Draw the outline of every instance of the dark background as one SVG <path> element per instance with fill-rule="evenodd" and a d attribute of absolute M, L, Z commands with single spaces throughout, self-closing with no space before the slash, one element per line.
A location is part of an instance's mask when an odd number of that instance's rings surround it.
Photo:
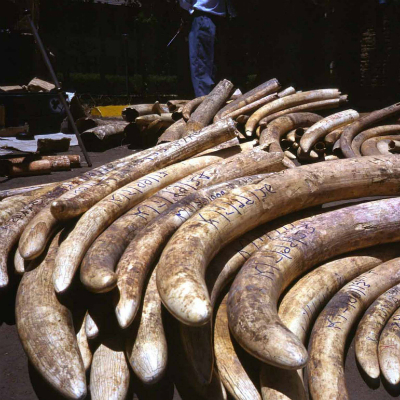
<path fill-rule="evenodd" d="M 221 22 L 219 28 L 217 55 L 219 78 L 229 78 L 244 91 L 275 76 L 285 86 L 292 84 L 299 90 L 304 90 L 327 87 L 337 87 L 350 96 L 350 105 L 360 111 L 386 106 L 395 101 L 399 88 L 400 26 L 399 22 L 400 0 L 389 0 L 385 5 L 376 0 L 300 0 L 296 1 L 282 0 L 272 2 L 254 1 L 235 1 L 238 17 Z M 141 1 L 133 0 L 126 6 L 126 0 L 109 0 L 111 4 L 79 0 L 27 0 L 28 5 L 34 10 L 34 17 L 43 41 L 52 55 L 52 61 L 65 90 L 76 91 L 80 94 L 103 95 L 126 95 L 125 71 L 126 65 L 125 50 L 128 55 L 129 93 L 139 97 L 174 94 L 192 99 L 193 95 L 189 74 L 187 32 L 189 27 L 167 48 L 167 44 L 179 28 L 182 11 L 172 0 Z M 46 78 L 46 71 L 35 51 L 32 36 L 25 34 L 27 27 L 20 19 L 18 8 L 24 6 L 25 0 L 2 0 L 7 11 L 0 16 L 0 52 L 2 61 L 0 65 L 0 84 L 26 84 L 35 74 Z M 122 34 L 129 34 L 126 48 Z"/>

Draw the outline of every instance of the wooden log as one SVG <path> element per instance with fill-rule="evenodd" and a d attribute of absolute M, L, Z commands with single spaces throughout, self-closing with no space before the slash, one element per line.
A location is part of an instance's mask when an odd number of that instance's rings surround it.
<path fill-rule="evenodd" d="M 221 80 L 215 87 L 206 97 L 203 101 L 191 115 L 186 125 L 186 131 L 189 133 L 197 131 L 202 129 L 212 122 L 213 118 L 222 105 L 229 97 L 233 89 L 233 85 L 230 81 L 226 80 Z"/>
<path fill-rule="evenodd" d="M 251 115 L 246 125 L 246 134 L 251 137 L 261 119 L 276 112 L 292 107 L 307 103 L 323 100 L 335 99 L 339 99 L 340 93 L 337 89 L 323 89 L 321 90 L 317 90 L 293 94 L 267 104 L 260 108 Z"/>
<path fill-rule="evenodd" d="M 82 214 L 97 202 L 120 187 L 151 172 L 190 157 L 197 153 L 231 139 L 235 137 L 235 123 L 231 120 L 225 120 L 199 131 L 189 134 L 185 138 L 166 144 L 161 151 L 157 149 L 144 158 L 139 159 L 112 173 L 104 179 L 89 192 L 87 191 L 67 200 L 58 200 L 53 202 L 51 206 L 51 212 L 58 220 L 66 220 Z"/>
<path fill-rule="evenodd" d="M 396 134 L 400 134 L 400 125 L 384 125 L 376 127 L 366 130 L 362 131 L 354 137 L 351 143 L 351 148 L 354 152 L 355 156 L 360 157 L 362 156 L 361 149 L 362 146 L 365 141 L 371 138 L 384 136 Z"/>
<path fill-rule="evenodd" d="M 398 181 L 400 177 L 400 160 L 393 156 L 365 157 L 354 160 L 339 160 L 294 168 L 276 173 L 259 184 L 238 189 L 205 207 L 182 226 L 167 244 L 159 261 L 157 276 L 157 285 L 163 302 L 171 313 L 182 322 L 195 326 L 203 325 L 211 319 L 212 309 L 204 280 L 204 272 L 209 262 L 222 246 L 251 229 L 261 224 L 283 215 L 311 206 L 341 199 L 399 193 Z M 220 214 L 221 210 L 234 213 L 228 216 Z M 376 178 L 383 173 L 384 179 Z"/>
<path fill-rule="evenodd" d="M 367 115 L 362 117 L 358 120 L 352 124 L 347 127 L 343 132 L 340 138 L 340 144 L 341 150 L 343 154 L 346 158 L 351 158 L 356 156 L 356 155 L 351 147 L 351 144 L 355 136 L 360 132 L 364 130 L 372 125 L 377 123 L 391 116 L 396 115 L 400 112 L 400 102 L 390 106 L 373 112 Z"/>
<path fill-rule="evenodd" d="M 223 114 L 226 114 L 244 106 L 279 90 L 281 86 L 277 79 L 273 78 L 273 79 L 267 81 L 246 93 L 240 96 L 219 110 L 215 117 L 215 121 L 216 121 L 222 118 Z"/>
<path fill-rule="evenodd" d="M 85 371 L 74 330 L 71 313 L 57 298 L 51 280 L 56 252 L 61 239 L 59 233 L 53 240 L 45 257 L 38 267 L 24 274 L 18 289 L 16 303 L 16 323 L 19 336 L 24 349 L 30 361 L 46 382 L 50 384 L 58 392 L 68 399 L 82 399 L 87 395 Z"/>
<path fill-rule="evenodd" d="M 122 110 L 122 116 L 125 121 L 130 122 L 134 122 L 137 117 L 143 115 L 145 115 L 153 113 L 153 104 L 136 104 L 138 105 L 133 105 L 129 106 Z"/>

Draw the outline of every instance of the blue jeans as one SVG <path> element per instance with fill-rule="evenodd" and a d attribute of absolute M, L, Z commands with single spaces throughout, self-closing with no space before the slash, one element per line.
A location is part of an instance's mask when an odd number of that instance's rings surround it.
<path fill-rule="evenodd" d="M 195 15 L 193 18 L 191 28 L 189 35 L 189 57 L 192 82 L 196 98 L 207 94 L 213 89 L 215 82 L 215 75 L 214 54 L 216 30 L 216 26 L 212 19 L 206 15 Z"/>

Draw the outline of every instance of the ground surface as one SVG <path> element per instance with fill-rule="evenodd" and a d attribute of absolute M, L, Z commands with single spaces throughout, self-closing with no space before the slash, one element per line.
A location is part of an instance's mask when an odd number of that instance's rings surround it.
<path fill-rule="evenodd" d="M 44 383 L 40 377 L 29 364 L 18 338 L 14 316 L 14 301 L 18 280 L 14 277 L 7 292 L 0 293 L 0 400 L 57 400 L 58 398 Z M 375 387 L 369 387 L 360 374 L 355 361 L 353 342 L 349 349 L 346 361 L 346 379 L 351 399 L 359 399 L 368 400 L 377 399 L 384 400 L 399 396 L 399 388 L 390 388 L 391 394 L 387 391 L 382 382 L 378 382 Z M 130 393 L 128 399 L 153 400 L 151 399 L 164 400 L 195 399 L 192 392 L 182 387 L 182 383 L 171 377 L 173 372 L 169 371 L 166 378 L 151 390 L 142 386 L 137 380 L 132 380 Z M 25 186 L 40 183 L 60 181 L 87 171 L 90 168 L 82 168 L 67 172 L 60 172 L 45 176 L 20 178 L 10 180 L 0 179 L 0 190 Z M 90 153 L 94 167 L 98 166 L 133 152 L 125 147 L 119 147 L 100 153 Z M 169 355 L 169 365 L 172 367 L 176 365 L 176 353 L 171 351 Z M 78 147 L 73 147 L 68 154 L 80 154 Z M 173 380 L 177 385 L 173 385 Z M 179 392 L 175 386 L 179 387 Z"/>

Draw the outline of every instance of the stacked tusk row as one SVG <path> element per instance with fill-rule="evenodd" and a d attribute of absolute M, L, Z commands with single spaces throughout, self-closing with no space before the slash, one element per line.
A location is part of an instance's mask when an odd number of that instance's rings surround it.
<path fill-rule="evenodd" d="M 400 125 L 396 124 L 400 103 L 363 115 L 350 108 L 331 114 L 330 108 L 342 107 L 347 98 L 334 88 L 299 93 L 293 88 L 282 89 L 274 78 L 246 93 L 233 98 L 234 84 L 224 79 L 207 97 L 158 104 L 130 106 L 122 112 L 126 121 L 148 129 L 157 124 L 164 128 L 158 145 L 107 164 L 68 181 L 0 193 L 0 285 L 5 289 L 9 281 L 7 263 L 13 261 L 16 273 L 22 276 L 17 292 L 16 311 L 17 328 L 25 352 L 45 381 L 67 399 L 84 399 L 89 389 L 92 400 L 125 399 L 134 375 L 148 387 L 159 384 L 168 368 L 175 369 L 174 382 L 183 396 L 189 386 L 188 398 L 226 399 L 228 394 L 235 399 L 307 399 L 303 371 L 305 367 L 312 399 L 348 399 L 344 371 L 345 343 L 358 320 L 364 314 L 356 332 L 356 356 L 363 371 L 375 380 L 381 373 L 392 385 L 400 382 L 400 245 L 400 157 Z M 360 199 L 357 205 L 345 204 L 350 199 Z"/>

